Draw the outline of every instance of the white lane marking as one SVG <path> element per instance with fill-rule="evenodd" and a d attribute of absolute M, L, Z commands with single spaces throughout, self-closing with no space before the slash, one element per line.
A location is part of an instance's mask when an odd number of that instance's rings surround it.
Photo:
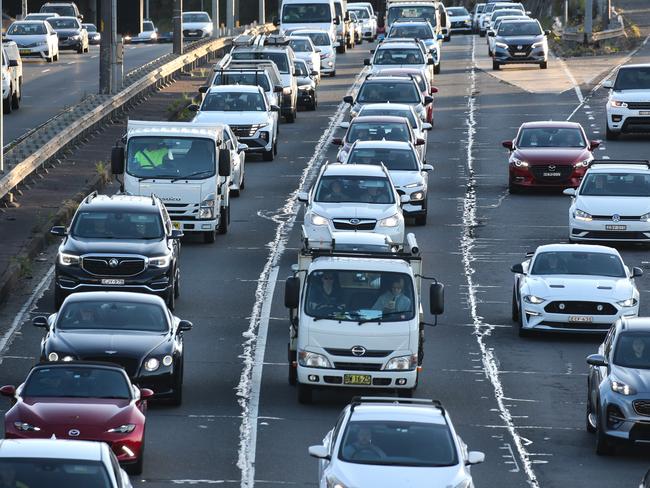
<path fill-rule="evenodd" d="M 97 55 L 93 55 L 89 57 L 92 59 L 96 58 L 99 56 Z"/>
<path fill-rule="evenodd" d="M 573 75 L 568 68 L 565 62 L 560 58 L 556 58 L 562 68 L 565 74 L 572 84 L 575 92 L 580 104 L 584 103 L 584 97 L 577 81 Z"/>
<path fill-rule="evenodd" d="M 65 64 L 70 65 L 76 64 L 74 63 L 76 62 L 72 61 Z"/>
<path fill-rule="evenodd" d="M 470 85 L 467 105 L 468 109 L 468 116 L 466 120 L 467 134 L 467 150 L 466 157 L 468 174 L 467 189 L 463 202 L 463 226 L 461 242 L 460 246 L 465 277 L 468 286 L 467 299 L 475 331 L 475 335 L 481 354 L 482 361 L 486 376 L 492 385 L 500 416 L 513 440 L 529 485 L 533 488 L 539 488 L 539 484 L 535 475 L 524 440 L 519 434 L 515 426 L 510 412 L 504 401 L 504 393 L 499 374 L 498 362 L 494 355 L 493 349 L 486 344 L 486 340 L 495 328 L 484 322 L 478 311 L 477 289 L 474 284 L 475 269 L 473 268 L 475 239 L 473 234 L 477 224 L 476 210 L 477 206 L 476 181 L 474 170 L 474 151 L 476 127 L 476 101 L 477 89 L 476 38 L 472 38 Z"/>
<path fill-rule="evenodd" d="M 237 465 L 241 472 L 241 488 L 250 488 L 254 487 L 257 428 L 260 392 L 265 350 L 272 301 L 279 271 L 279 262 L 296 219 L 299 208 L 297 198 L 298 194 L 315 174 L 326 155 L 326 148 L 343 118 L 347 104 L 341 101 L 336 111 L 330 118 L 330 123 L 319 140 L 312 156 L 302 173 L 298 186 L 272 220 L 278 223 L 274 240 L 266 245 L 270 250 L 268 258 L 258 280 L 258 285 L 255 293 L 256 301 L 251 316 L 248 329 L 242 334 L 245 340 L 241 357 L 244 365 L 236 391 L 239 405 L 242 409 L 242 422 L 240 426 L 238 459 Z M 352 94 L 359 82 L 365 77 L 365 68 L 357 76 L 347 94 Z"/>
<path fill-rule="evenodd" d="M 43 278 L 36 287 L 22 306 L 5 334 L 0 339 L 0 363 L 2 362 L 3 356 L 1 356 L 14 334 L 19 329 L 30 309 L 48 288 L 54 273 L 55 267 L 51 266 L 48 270 Z"/>
<path fill-rule="evenodd" d="M 50 68 L 46 68 L 48 69 L 45 69 L 40 72 L 45 73 L 46 73 L 52 70 Z"/>

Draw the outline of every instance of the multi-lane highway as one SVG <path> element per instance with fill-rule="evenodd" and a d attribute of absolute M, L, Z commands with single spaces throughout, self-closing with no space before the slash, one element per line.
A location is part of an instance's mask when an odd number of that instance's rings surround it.
<path fill-rule="evenodd" d="M 507 155 L 500 142 L 512 138 L 522 121 L 551 119 L 580 121 L 593 139 L 603 137 L 605 92 L 597 91 L 581 105 L 574 89 L 558 94 L 553 81 L 536 68 L 508 67 L 496 77 L 475 67 L 485 56 L 484 40 L 470 36 L 456 36 L 445 45 L 443 72 L 436 77 L 435 128 L 430 134 L 427 160 L 436 167 L 430 178 L 429 219 L 426 227 L 413 227 L 423 251 L 426 276 L 436 276 L 446 284 L 446 311 L 437 328 L 427 328 L 424 366 L 416 396 L 439 398 L 448 409 L 459 433 L 471 449 L 486 452 L 486 462 L 472 469 L 476 487 L 634 487 L 648 467 L 648 451 L 628 449 L 610 458 L 595 455 L 595 438 L 585 431 L 586 356 L 596 350 L 601 338 L 580 336 L 542 336 L 520 339 L 510 317 L 512 278 L 510 267 L 541 243 L 566 242 L 568 198 L 558 193 L 509 195 L 507 191 Z M 251 160 L 247 165 L 246 189 L 233 204 L 231 230 L 212 246 L 188 239 L 182 243 L 182 290 L 175 314 L 194 322 L 194 329 L 186 335 L 185 395 L 182 407 L 152 406 L 148 414 L 145 469 L 135 486 L 317 486 L 317 462 L 307 456 L 307 447 L 320 442 L 354 392 L 316 393 L 314 405 L 298 405 L 295 388 L 287 383 L 286 346 L 289 321 L 283 305 L 283 281 L 295 259 L 301 220 L 295 192 L 302 186 L 306 188 L 318 165 L 335 159 L 336 148 L 327 141 L 340 133 L 336 125 L 347 116 L 341 98 L 352 91 L 362 76 L 366 45 L 338 58 L 337 78 L 325 79 L 320 87 L 318 111 L 300 113 L 295 124 L 281 125 L 279 157 L 272 163 Z M 38 356 L 40 331 L 26 324 L 2 352 L 2 382 L 18 384 Z M 647 138 L 628 137 L 601 145 L 598 157 L 645 158 Z M 520 88 L 510 70 L 529 70 L 548 88 L 530 92 Z M 627 265 L 638 266 L 648 256 L 645 248 L 621 247 Z M 29 316 L 53 311 L 53 296 L 48 289 Z M 637 281 L 641 292 L 641 315 L 649 314 L 648 276 Z M 81 60 L 77 69 L 90 71 L 96 60 Z M 645 46 L 634 59 L 647 62 L 650 50 Z M 149 47 L 137 47 L 132 54 L 148 53 Z"/>
<path fill-rule="evenodd" d="M 61 51 L 59 61 L 52 63 L 36 58 L 23 58 L 23 96 L 20 109 L 6 116 L 4 128 L 4 140 L 6 145 L 31 129 L 42 124 L 66 108 L 74 105 L 88 95 L 97 93 L 99 86 L 99 46 L 90 46 L 89 53 L 81 55 L 71 51 Z M 124 49 L 124 74 L 151 61 L 171 51 L 171 44 L 141 45 L 127 45 Z"/>

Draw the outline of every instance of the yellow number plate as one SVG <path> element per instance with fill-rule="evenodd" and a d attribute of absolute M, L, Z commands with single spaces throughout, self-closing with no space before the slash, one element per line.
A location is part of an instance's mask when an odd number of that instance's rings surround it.
<path fill-rule="evenodd" d="M 344 384 L 349 385 L 371 385 L 371 375 L 351 374 L 344 374 Z"/>

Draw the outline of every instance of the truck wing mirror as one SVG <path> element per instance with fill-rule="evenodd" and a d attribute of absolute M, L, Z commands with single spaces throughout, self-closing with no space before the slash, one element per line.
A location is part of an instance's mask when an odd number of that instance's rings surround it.
<path fill-rule="evenodd" d="M 429 299 L 430 313 L 433 315 L 441 315 L 444 311 L 444 284 L 437 282 L 431 284 L 430 287 Z"/>
<path fill-rule="evenodd" d="M 111 170 L 114 175 L 120 175 L 124 173 L 124 164 L 125 152 L 124 147 L 118 146 L 112 148 L 111 153 Z"/>
<path fill-rule="evenodd" d="M 230 154 L 227 150 L 223 149 L 219 151 L 219 176 L 223 177 L 227 177 L 231 175 L 231 165 Z"/>
<path fill-rule="evenodd" d="M 296 277 L 292 276 L 287 279 L 285 285 L 285 293 L 284 297 L 285 307 L 292 309 L 298 308 L 299 304 L 299 300 L 300 280 Z"/>

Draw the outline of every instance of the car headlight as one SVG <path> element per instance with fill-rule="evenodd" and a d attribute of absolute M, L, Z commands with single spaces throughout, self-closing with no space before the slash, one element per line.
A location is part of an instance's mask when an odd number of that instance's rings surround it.
<path fill-rule="evenodd" d="M 389 360 L 384 369 L 385 370 L 414 370 L 417 366 L 417 355 L 411 355 L 407 356 L 396 357 Z"/>
<path fill-rule="evenodd" d="M 297 89 L 302 90 L 309 90 L 313 87 L 310 85 L 301 85 L 297 87 L 299 88 Z"/>
<path fill-rule="evenodd" d="M 534 295 L 525 295 L 523 298 L 525 302 L 532 304 L 540 304 L 546 301 L 542 298 Z"/>
<path fill-rule="evenodd" d="M 310 217 L 311 224 L 316 226 L 320 226 L 329 225 L 329 219 L 326 218 L 319 215 L 315 213 L 312 213 Z"/>
<path fill-rule="evenodd" d="M 575 209 L 573 216 L 576 220 L 583 221 L 587 222 L 592 221 L 592 217 L 590 214 L 579 209 Z"/>
<path fill-rule="evenodd" d="M 379 224 L 380 227 L 394 227 L 398 226 L 400 221 L 399 218 L 399 214 L 395 214 L 395 215 L 379 220 L 378 224 Z"/>
<path fill-rule="evenodd" d="M 610 101 L 610 105 L 613 107 L 620 107 L 625 108 L 629 105 L 625 102 L 620 101 L 613 99 L 611 100 Z"/>
<path fill-rule="evenodd" d="M 612 380 L 610 381 L 612 391 L 627 396 L 636 394 L 636 390 L 632 387 L 626 384 L 616 380 Z"/>
<path fill-rule="evenodd" d="M 17 430 L 24 431 L 32 431 L 37 432 L 41 430 L 40 428 L 31 424 L 26 422 L 16 421 L 14 422 L 14 426 Z"/>
<path fill-rule="evenodd" d="M 645 222 L 650 222 L 650 213 L 647 213 L 640 216 L 640 221 Z"/>
<path fill-rule="evenodd" d="M 543 47 L 544 43 L 545 42 L 542 41 L 532 44 L 532 48 L 534 49 L 536 48 Z"/>
<path fill-rule="evenodd" d="M 418 201 L 423 200 L 425 195 L 424 192 L 425 191 L 417 191 L 410 194 L 410 200 L 413 201 Z"/>
<path fill-rule="evenodd" d="M 582 161 L 575 163 L 575 167 L 577 168 L 586 167 L 588 166 L 592 159 L 590 158 L 591 159 L 586 159 Z"/>
<path fill-rule="evenodd" d="M 299 364 L 304 367 L 317 368 L 331 368 L 331 365 L 328 359 L 324 356 L 320 354 L 315 353 L 306 351 L 299 351 L 298 360 Z"/>
<path fill-rule="evenodd" d="M 109 433 L 129 433 L 136 429 L 136 425 L 134 424 L 123 424 L 118 427 L 109 429 L 106 431 Z"/>
<path fill-rule="evenodd" d="M 164 268 L 169 267 L 169 266 L 171 262 L 171 255 L 164 255 L 166 256 L 161 256 L 153 257 L 149 258 L 149 265 L 158 268 Z"/>
<path fill-rule="evenodd" d="M 528 162 L 516 158 L 512 158 L 511 161 L 516 167 L 521 167 L 525 168 L 529 166 Z"/>
<path fill-rule="evenodd" d="M 162 364 L 167 367 L 168 367 L 172 364 L 173 360 L 173 357 L 170 355 L 165 355 L 162 360 Z"/>
<path fill-rule="evenodd" d="M 348 486 L 341 483 L 336 477 L 329 475 L 331 476 L 327 476 L 326 480 L 326 484 L 327 488 L 348 488 Z"/>
<path fill-rule="evenodd" d="M 508 49 L 508 45 L 504 43 L 500 42 L 496 42 L 495 45 L 497 47 L 504 49 Z"/>
<path fill-rule="evenodd" d="M 637 305 L 638 301 L 638 300 L 633 297 L 623 300 L 617 302 L 619 306 L 626 307 L 632 307 Z"/>
<path fill-rule="evenodd" d="M 150 358 L 148 359 L 147 359 L 144 365 L 145 369 L 150 372 L 155 371 L 160 367 L 160 361 L 156 358 Z"/>
<path fill-rule="evenodd" d="M 51 361 L 58 361 L 59 359 L 59 355 L 55 352 L 50 352 L 48 355 L 48 360 Z"/>
<path fill-rule="evenodd" d="M 61 361 L 66 362 L 70 362 L 74 360 L 74 357 L 69 355 L 67 355 L 62 357 Z"/>
<path fill-rule="evenodd" d="M 80 262 L 80 257 L 76 255 L 61 252 L 59 255 L 58 259 L 60 264 L 65 266 L 78 265 Z"/>

